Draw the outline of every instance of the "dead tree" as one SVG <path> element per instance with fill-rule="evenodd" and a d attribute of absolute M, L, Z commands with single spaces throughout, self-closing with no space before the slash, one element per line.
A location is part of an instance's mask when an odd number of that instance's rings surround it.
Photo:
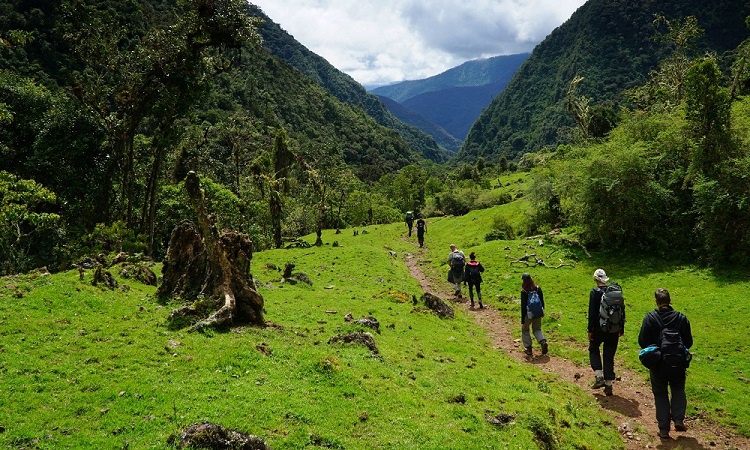
<path fill-rule="evenodd" d="M 190 330 L 200 330 L 207 326 L 221 327 L 243 324 L 265 326 L 263 314 L 264 300 L 255 288 L 249 271 L 252 254 L 252 242 L 247 235 L 229 230 L 217 231 L 216 218 L 207 211 L 203 192 L 196 174 L 190 171 L 185 182 L 186 189 L 199 223 L 198 229 L 191 221 L 185 221 L 173 230 L 163 271 L 163 281 L 157 292 L 160 297 L 179 297 L 192 303 L 173 311 L 169 318 L 174 322 L 184 319 L 196 321 Z"/>

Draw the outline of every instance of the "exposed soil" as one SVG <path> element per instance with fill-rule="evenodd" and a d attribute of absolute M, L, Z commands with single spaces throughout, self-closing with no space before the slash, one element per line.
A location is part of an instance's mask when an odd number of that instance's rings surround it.
<path fill-rule="evenodd" d="M 520 322 L 503 315 L 497 310 L 486 304 L 484 309 L 470 309 L 468 298 L 456 299 L 447 281 L 428 279 L 421 268 L 423 249 L 417 248 L 416 252 L 406 254 L 405 261 L 412 276 L 420 282 L 423 291 L 454 302 L 455 309 L 462 309 L 473 317 L 476 324 L 486 329 L 497 349 L 522 362 L 536 365 L 538 369 L 558 376 L 561 381 L 578 385 L 594 399 L 612 418 L 612 422 L 620 434 L 627 449 L 641 449 L 645 448 L 668 449 L 750 449 L 750 440 L 716 424 L 708 416 L 686 417 L 685 423 L 689 430 L 685 432 L 670 431 L 671 439 L 660 439 L 657 435 L 654 405 L 650 385 L 640 374 L 626 370 L 617 364 L 618 379 L 614 383 L 614 396 L 605 396 L 602 389 L 594 390 L 590 388 L 594 377 L 590 366 L 582 367 L 571 361 L 554 355 L 554 346 L 580 345 L 575 343 L 550 341 L 551 354 L 541 355 L 539 347 L 534 347 L 534 355 L 529 357 L 524 353 L 520 339 Z M 488 293 L 484 293 L 485 299 L 489 297 Z"/>

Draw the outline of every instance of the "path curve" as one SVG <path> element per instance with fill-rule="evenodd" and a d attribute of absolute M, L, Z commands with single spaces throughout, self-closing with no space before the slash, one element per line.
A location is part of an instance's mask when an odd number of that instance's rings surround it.
<path fill-rule="evenodd" d="M 472 317 L 476 324 L 486 329 L 495 347 L 518 361 L 535 365 L 542 371 L 557 375 L 563 381 L 578 385 L 594 399 L 602 408 L 610 413 L 627 449 L 632 450 L 647 448 L 697 450 L 720 449 L 750 449 L 750 440 L 716 424 L 706 417 L 686 417 L 685 423 L 689 430 L 685 432 L 671 431 L 669 440 L 658 439 L 653 398 L 649 384 L 638 373 L 618 367 L 619 376 L 614 385 L 614 395 L 608 397 L 603 394 L 603 390 L 593 390 L 588 387 L 593 382 L 593 374 L 590 368 L 580 366 L 572 361 L 549 354 L 542 356 L 535 346 L 535 356 L 529 357 L 523 353 L 520 341 L 520 323 L 505 316 L 488 304 L 484 309 L 470 309 L 466 298 L 460 300 L 455 298 L 448 283 L 429 279 L 422 270 L 424 250 L 419 247 L 415 253 L 407 253 L 404 258 L 411 275 L 420 282 L 423 291 L 454 302 L 455 307 L 461 308 Z M 550 341 L 550 347 L 572 344 Z"/>

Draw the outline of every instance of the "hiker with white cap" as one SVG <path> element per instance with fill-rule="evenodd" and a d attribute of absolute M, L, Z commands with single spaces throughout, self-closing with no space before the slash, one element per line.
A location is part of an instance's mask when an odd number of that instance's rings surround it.
<path fill-rule="evenodd" d="M 609 278 L 604 270 L 600 268 L 594 272 L 593 277 L 597 286 L 591 290 L 589 298 L 587 333 L 588 331 L 590 365 L 595 374 L 595 381 L 591 387 L 595 389 L 604 388 L 605 396 L 613 395 L 612 383 L 615 379 L 614 360 L 620 337 L 624 332 L 624 303 L 622 297 L 622 291 L 617 284 L 613 283 L 608 286 Z M 604 317 L 604 308 L 602 300 L 606 293 L 610 295 L 611 290 L 613 295 L 619 293 L 620 307 L 618 323 L 613 329 L 607 322 L 608 318 Z"/>

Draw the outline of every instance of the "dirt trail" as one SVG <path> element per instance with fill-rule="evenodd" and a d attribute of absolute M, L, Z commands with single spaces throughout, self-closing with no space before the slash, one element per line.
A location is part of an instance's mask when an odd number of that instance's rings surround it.
<path fill-rule="evenodd" d="M 485 304 L 485 309 L 470 309 L 466 297 L 462 300 L 455 299 L 449 284 L 441 280 L 427 279 L 421 267 L 423 250 L 418 248 L 415 253 L 406 254 L 405 261 L 412 276 L 420 282 L 423 291 L 454 301 L 454 307 L 461 308 L 473 318 L 476 324 L 486 329 L 496 347 L 518 361 L 536 365 L 541 370 L 559 376 L 560 380 L 578 385 L 610 413 L 627 449 L 655 448 L 660 449 L 750 449 L 750 440 L 721 427 L 706 417 L 687 417 L 685 421 L 688 428 L 687 432 L 670 431 L 671 439 L 658 439 L 653 398 L 649 385 L 640 374 L 617 367 L 618 380 L 614 382 L 614 395 L 608 397 L 603 394 L 603 390 L 594 390 L 589 387 L 593 380 L 593 373 L 588 366 L 582 367 L 569 360 L 554 356 L 554 346 L 574 344 L 550 341 L 550 354 L 542 356 L 536 342 L 532 358 L 524 354 L 520 342 L 520 323 L 502 315 L 499 311 Z M 489 298 L 488 293 L 484 293 L 485 298 Z"/>

